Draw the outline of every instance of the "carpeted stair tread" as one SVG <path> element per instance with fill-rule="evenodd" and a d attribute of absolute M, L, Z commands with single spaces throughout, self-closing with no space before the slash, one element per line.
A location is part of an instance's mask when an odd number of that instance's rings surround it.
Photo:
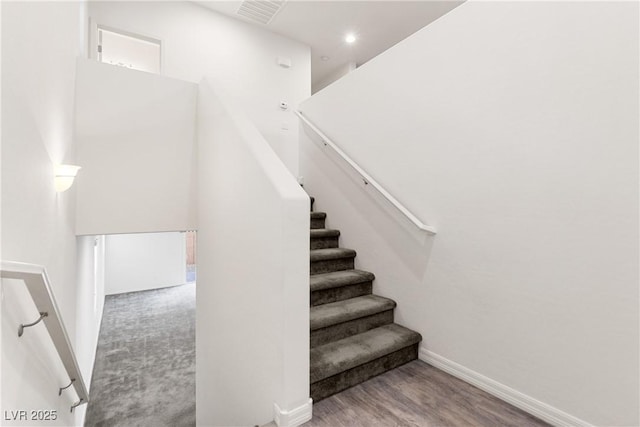
<path fill-rule="evenodd" d="M 310 261 L 314 262 L 330 260 L 345 258 L 354 258 L 357 252 L 351 249 L 343 248 L 329 248 L 327 249 L 316 249 L 310 251 Z"/>
<path fill-rule="evenodd" d="M 325 220 L 327 215 L 323 212 L 317 212 L 311 211 L 310 214 L 310 229 L 324 229 L 325 227 Z"/>
<path fill-rule="evenodd" d="M 310 393 L 314 400 L 318 401 L 417 358 L 420 339 L 420 334 L 393 323 L 396 303 L 389 299 L 372 294 L 374 273 L 355 269 L 356 250 L 339 247 L 340 231 L 328 228 L 326 223 L 327 213 L 313 211 L 313 198 L 311 198 L 310 245 Z"/>
<path fill-rule="evenodd" d="M 340 236 L 340 231 L 338 230 L 322 228 L 323 229 L 311 229 L 310 232 L 310 237 L 313 238 L 332 237 L 336 237 Z"/>
<path fill-rule="evenodd" d="M 340 301 L 311 307 L 310 314 L 310 330 L 313 331 L 319 329 L 342 323 L 394 309 L 397 305 L 393 300 L 375 295 L 367 295 Z"/>
<path fill-rule="evenodd" d="M 390 324 L 373 329 L 366 332 L 336 341 L 311 349 L 310 356 L 310 382 L 313 383 L 343 372 L 409 346 L 417 344 L 421 339 L 420 334 L 396 324 Z"/>
<path fill-rule="evenodd" d="M 376 278 L 371 272 L 354 269 L 352 270 L 348 270 L 325 273 L 314 275 L 310 277 L 310 287 L 312 292 L 321 290 L 334 288 L 372 281 Z"/>
<path fill-rule="evenodd" d="M 339 248 L 339 241 L 340 231 L 338 230 L 324 228 L 324 224 L 317 223 L 314 227 L 311 227 L 310 234 L 310 250 L 333 248 Z"/>

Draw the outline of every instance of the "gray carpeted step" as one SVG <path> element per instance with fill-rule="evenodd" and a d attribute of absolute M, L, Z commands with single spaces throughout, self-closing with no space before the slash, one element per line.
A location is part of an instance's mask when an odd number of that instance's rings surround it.
<path fill-rule="evenodd" d="M 355 250 L 338 248 L 340 231 L 326 229 L 326 213 L 314 212 L 312 205 L 310 240 L 310 302 L 311 306 L 310 333 L 311 354 L 310 367 L 311 396 L 315 402 L 417 358 L 420 334 L 393 323 L 393 311 L 396 304 L 392 300 L 372 295 L 372 282 L 375 278 L 372 273 L 354 269 Z"/>
<path fill-rule="evenodd" d="M 310 228 L 313 229 L 321 229 L 325 228 L 325 225 L 326 213 L 322 212 L 311 212 L 310 215 Z"/>
<path fill-rule="evenodd" d="M 359 383 L 365 380 L 416 358 L 417 354 L 417 345 L 421 340 L 420 334 L 396 324 L 389 324 L 352 336 L 310 349 L 310 372 L 311 392 L 314 402 Z"/>
<path fill-rule="evenodd" d="M 310 384 L 310 394 L 315 404 L 325 398 L 364 382 L 376 376 L 384 373 L 418 358 L 419 344 L 414 344 L 341 373 L 314 383 Z"/>
<path fill-rule="evenodd" d="M 310 230 L 310 250 L 316 249 L 337 248 L 338 246 L 338 239 L 340 235 L 340 230 L 327 229 L 321 228 L 323 229 L 314 229 Z"/>
<path fill-rule="evenodd" d="M 366 271 L 358 270 L 344 270 L 340 271 L 313 275 L 310 279 L 310 285 L 311 291 L 310 302 L 312 306 L 334 302 L 369 294 L 372 294 L 372 282 L 375 278 L 374 274 Z"/>
<path fill-rule="evenodd" d="M 351 249 L 341 248 L 330 248 L 328 249 L 316 249 L 310 251 L 310 274 L 312 275 L 344 270 L 349 270 L 354 268 L 354 259 L 356 255 L 355 251 Z"/>
<path fill-rule="evenodd" d="M 364 332 L 393 322 L 393 310 L 397 304 L 392 300 L 374 295 L 368 295 L 313 307 L 310 311 L 310 327 L 311 333 L 310 338 L 311 348 L 322 345 Z"/>

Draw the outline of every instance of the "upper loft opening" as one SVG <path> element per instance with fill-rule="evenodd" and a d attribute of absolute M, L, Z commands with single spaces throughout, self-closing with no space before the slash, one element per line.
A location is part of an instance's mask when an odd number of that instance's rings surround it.
<path fill-rule="evenodd" d="M 119 30 L 98 26 L 97 29 L 97 59 L 101 62 L 127 68 L 159 74 L 161 73 L 161 41 L 153 38 Z"/>

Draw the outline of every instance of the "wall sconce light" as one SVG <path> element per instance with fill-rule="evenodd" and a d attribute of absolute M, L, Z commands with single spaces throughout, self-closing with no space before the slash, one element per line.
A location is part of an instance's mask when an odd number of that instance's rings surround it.
<path fill-rule="evenodd" d="M 63 192 L 67 190 L 71 187 L 78 172 L 81 167 L 73 165 L 57 165 L 55 169 L 55 188 L 56 192 Z"/>

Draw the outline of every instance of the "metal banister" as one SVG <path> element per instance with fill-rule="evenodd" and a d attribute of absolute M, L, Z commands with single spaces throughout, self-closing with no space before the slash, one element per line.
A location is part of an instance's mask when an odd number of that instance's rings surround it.
<path fill-rule="evenodd" d="M 70 383 L 75 389 L 79 399 L 71 408 L 72 410 L 79 405 L 88 402 L 89 398 L 87 390 L 67 333 L 55 300 L 45 268 L 39 265 L 9 261 L 2 261 L 0 265 L 0 278 L 23 280 L 40 314 L 40 318 L 46 327 L 66 371 L 69 377 Z M 19 331 L 31 325 L 19 325 Z"/>
<path fill-rule="evenodd" d="M 436 234 L 436 229 L 432 226 L 425 224 L 396 199 L 368 174 L 320 130 L 304 116 L 302 112 L 295 110 L 296 115 L 312 130 L 321 138 L 324 145 L 330 147 L 347 163 L 360 175 L 362 180 L 365 185 L 370 185 L 374 188 L 389 202 L 404 215 L 419 229 L 431 234 Z"/>

